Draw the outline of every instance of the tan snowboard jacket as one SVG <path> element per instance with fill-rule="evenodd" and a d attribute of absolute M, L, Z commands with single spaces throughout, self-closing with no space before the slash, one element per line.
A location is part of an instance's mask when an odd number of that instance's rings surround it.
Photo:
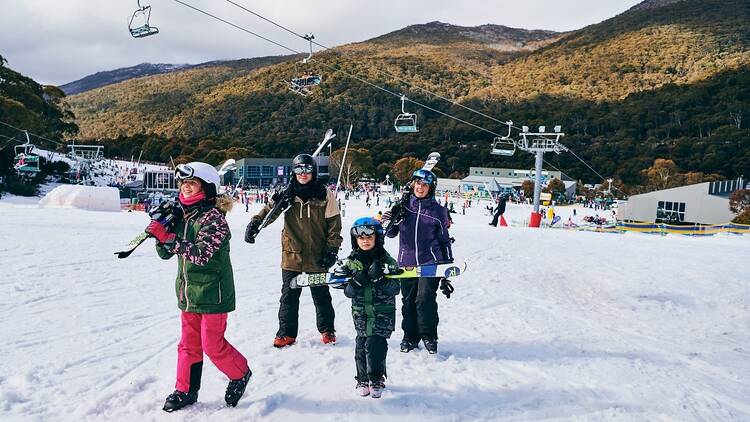
<path fill-rule="evenodd" d="M 284 214 L 284 227 L 281 233 L 282 254 L 281 269 L 303 272 L 327 272 L 327 268 L 320 267 L 318 263 L 323 256 L 327 254 L 329 250 L 338 250 L 343 240 L 341 236 L 342 222 L 335 196 L 332 191 L 326 190 L 326 200 L 314 199 L 304 202 L 298 197 L 294 198 L 292 205 Z M 262 221 L 274 206 L 271 200 L 252 220 Z M 269 218 L 269 225 L 278 218 L 278 214 Z"/>

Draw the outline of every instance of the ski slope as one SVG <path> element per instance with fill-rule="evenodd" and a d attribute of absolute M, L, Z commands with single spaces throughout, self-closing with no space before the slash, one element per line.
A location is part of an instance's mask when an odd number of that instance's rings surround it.
<path fill-rule="evenodd" d="M 173 391 L 180 318 L 173 289 L 177 261 L 160 261 L 149 240 L 128 259 L 118 261 L 112 253 L 144 229 L 148 218 L 141 212 L 96 212 L 73 209 L 44 209 L 11 196 L 0 201 L 0 260 L 3 269 L 0 320 L 0 421 L 215 421 L 451 421 L 496 420 L 519 421 L 750 421 L 750 237 L 718 236 L 707 238 L 578 232 L 564 230 L 490 227 L 482 207 L 469 208 L 466 215 L 454 215 L 454 255 L 469 262 L 469 272 L 455 282 L 456 292 L 449 300 L 440 295 L 439 354 L 399 353 L 400 328 L 389 341 L 387 390 L 380 401 L 355 395 L 354 337 L 349 300 L 334 289 L 338 345 L 324 347 L 315 328 L 313 306 L 308 292 L 302 293 L 299 344 L 280 351 L 270 346 L 276 331 L 280 284 L 280 221 L 262 232 L 254 246 L 241 240 L 249 216 L 240 205 L 227 217 L 233 233 L 232 253 L 237 291 L 237 310 L 230 315 L 226 337 L 248 358 L 254 376 L 237 408 L 225 408 L 223 396 L 227 381 L 207 359 L 198 404 L 170 415 L 160 410 L 166 395 Z M 345 228 L 357 217 L 378 212 L 364 207 L 364 199 L 347 201 Z M 506 218 L 524 220 L 530 209 L 509 204 Z M 394 254 L 398 241 L 387 240 L 387 248 Z M 560 206 L 558 212 L 565 222 L 569 211 Z M 343 255 L 351 247 L 346 234 Z"/>

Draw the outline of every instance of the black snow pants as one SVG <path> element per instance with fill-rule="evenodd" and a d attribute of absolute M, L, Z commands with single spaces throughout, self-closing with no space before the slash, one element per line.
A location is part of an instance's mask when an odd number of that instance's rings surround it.
<path fill-rule="evenodd" d="M 282 285 L 279 311 L 278 315 L 279 321 L 279 328 L 277 332 L 277 337 L 286 336 L 297 338 L 298 332 L 298 322 L 299 300 L 301 293 L 304 289 L 309 289 L 312 296 L 316 312 L 316 322 L 317 328 L 320 333 L 328 332 L 335 333 L 334 324 L 335 315 L 328 286 L 321 286 L 315 287 L 294 289 L 290 288 L 290 283 L 293 278 L 301 273 L 282 269 Z"/>
<path fill-rule="evenodd" d="M 438 313 L 438 307 L 436 299 L 439 282 L 439 278 L 427 278 L 423 277 L 404 279 L 401 282 L 402 306 L 402 328 L 404 332 L 404 339 L 417 342 L 421 339 L 438 339 L 437 330 L 439 320 Z"/>
<path fill-rule="evenodd" d="M 387 376 L 386 370 L 387 342 L 386 338 L 378 335 L 374 335 L 368 337 L 356 336 L 355 358 L 357 373 L 355 379 L 359 382 L 366 382 L 370 381 L 375 382 L 380 381 Z"/>

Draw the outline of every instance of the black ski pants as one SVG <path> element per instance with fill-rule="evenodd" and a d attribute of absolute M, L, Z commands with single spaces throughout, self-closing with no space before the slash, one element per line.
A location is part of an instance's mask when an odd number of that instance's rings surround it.
<path fill-rule="evenodd" d="M 329 332 L 334 333 L 334 321 L 335 315 L 328 286 L 322 286 L 294 289 L 290 288 L 290 283 L 300 272 L 286 270 L 282 270 L 282 285 L 279 312 L 278 314 L 279 322 L 279 328 L 277 332 L 277 337 L 286 336 L 297 338 L 298 332 L 298 323 L 299 299 L 301 294 L 304 289 L 309 289 L 311 293 L 315 307 L 316 313 L 316 322 L 317 328 L 320 333 Z"/>
<path fill-rule="evenodd" d="M 422 339 L 431 339 L 438 340 L 437 329 L 439 320 L 438 313 L 438 307 L 436 299 L 439 282 L 439 278 L 431 278 L 424 277 L 404 279 L 401 282 L 402 306 L 402 328 L 404 332 L 404 339 L 416 342 Z"/>
<path fill-rule="evenodd" d="M 497 226 L 499 218 L 503 214 L 498 211 L 497 211 L 493 214 L 493 218 L 490 224 L 494 226 Z"/>
<path fill-rule="evenodd" d="M 378 335 L 374 335 L 368 337 L 356 336 L 355 358 L 357 373 L 355 378 L 358 382 L 381 381 L 383 377 L 387 376 L 386 370 L 387 342 L 386 338 Z"/>

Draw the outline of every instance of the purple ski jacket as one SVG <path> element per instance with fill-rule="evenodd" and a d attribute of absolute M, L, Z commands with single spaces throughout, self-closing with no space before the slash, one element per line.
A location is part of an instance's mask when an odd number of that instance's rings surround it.
<path fill-rule="evenodd" d="M 400 267 L 422 265 L 436 263 L 453 262 L 450 237 L 448 231 L 449 223 L 448 210 L 439 204 L 433 197 L 421 199 L 412 196 L 405 208 L 405 219 L 397 226 L 391 226 L 385 236 L 392 238 L 399 234 L 400 247 L 398 257 L 398 263 Z"/>

